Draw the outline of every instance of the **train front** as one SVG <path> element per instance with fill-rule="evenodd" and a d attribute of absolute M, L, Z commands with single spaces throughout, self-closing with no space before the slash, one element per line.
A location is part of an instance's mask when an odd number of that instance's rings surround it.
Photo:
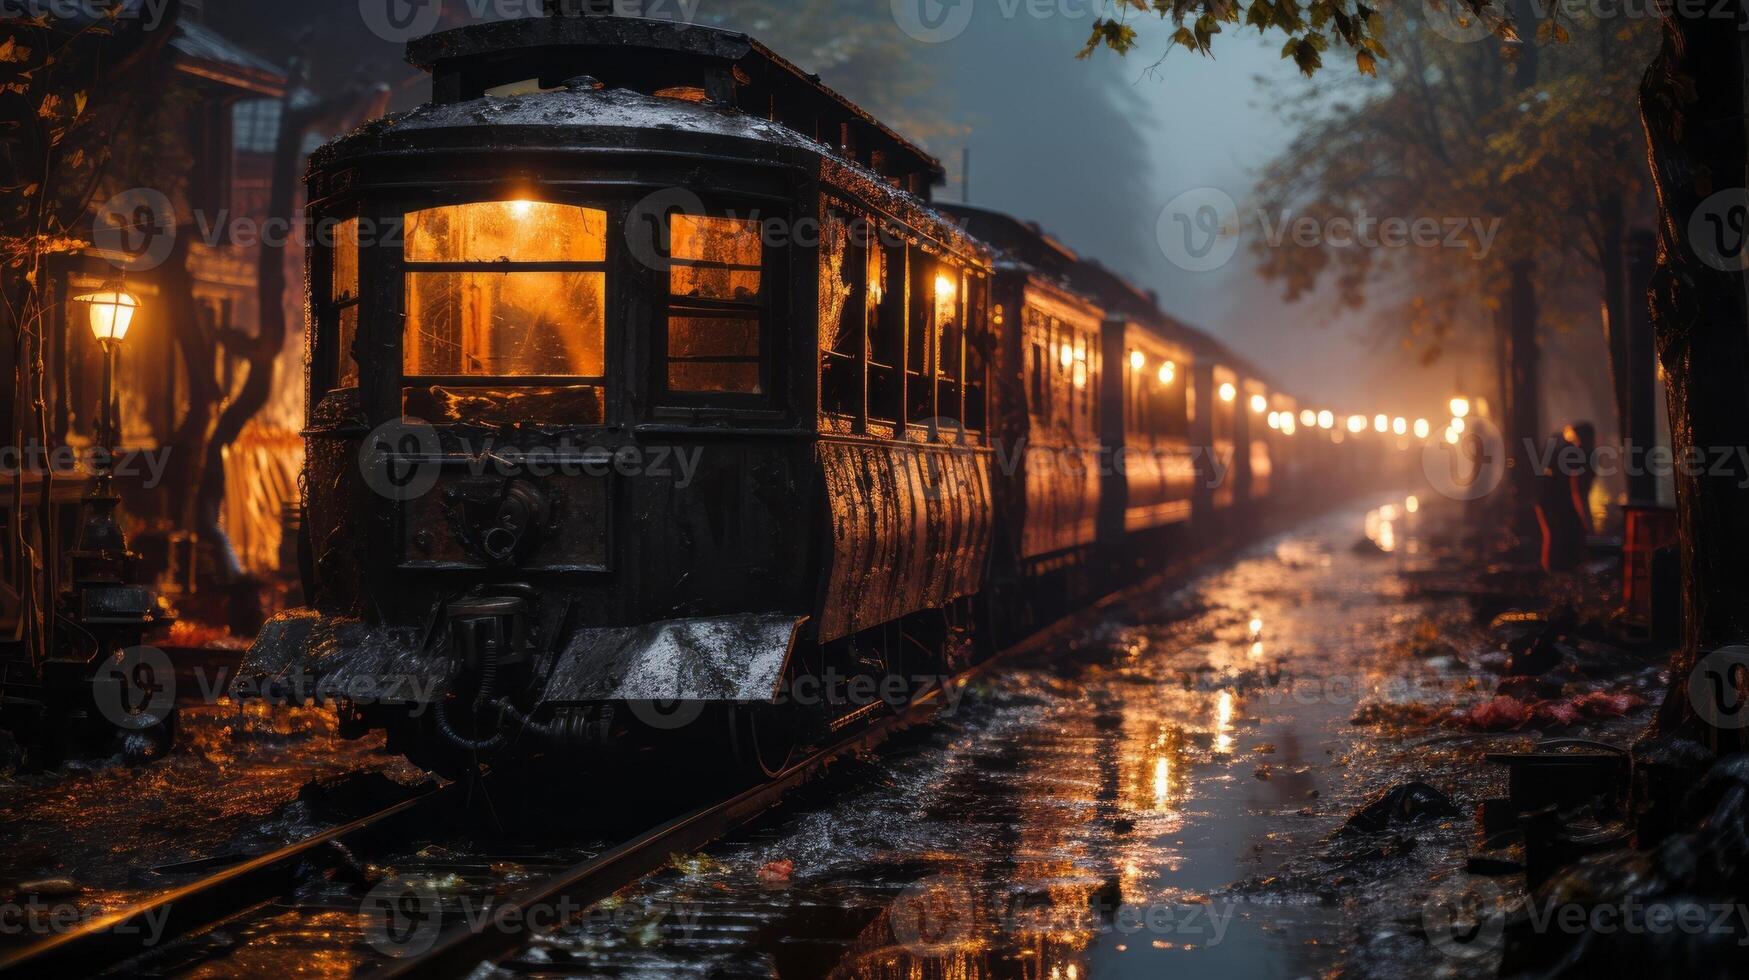
<path fill-rule="evenodd" d="M 728 106 L 751 47 L 741 35 L 620 18 L 551 18 L 480 25 L 413 41 L 408 58 L 433 73 L 433 102 L 364 127 L 317 151 L 310 164 L 308 403 L 303 566 L 308 606 L 272 620 L 251 650 L 237 689 L 243 697 L 339 703 L 348 734 L 386 728 L 391 746 L 436 771 L 456 772 L 497 749 L 582 755 L 633 730 L 696 728 L 702 706 L 769 702 L 818 594 L 818 476 L 812 421 L 814 339 L 787 329 L 796 295 L 811 303 L 815 271 L 808 254 L 761 231 L 807 207 L 820 147 L 786 127 Z"/>

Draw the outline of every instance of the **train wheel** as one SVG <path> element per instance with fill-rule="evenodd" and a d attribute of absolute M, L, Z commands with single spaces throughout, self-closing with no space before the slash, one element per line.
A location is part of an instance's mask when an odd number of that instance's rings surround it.
<path fill-rule="evenodd" d="M 807 712 L 797 697 L 797 680 L 806 669 L 799 651 L 786 666 L 776 701 L 734 704 L 728 712 L 730 747 L 735 763 L 743 773 L 754 779 L 769 779 L 786 770 L 800 749 L 805 731 Z"/>

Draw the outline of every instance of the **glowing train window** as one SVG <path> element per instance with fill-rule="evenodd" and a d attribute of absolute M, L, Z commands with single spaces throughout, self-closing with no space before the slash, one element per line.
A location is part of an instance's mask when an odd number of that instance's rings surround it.
<path fill-rule="evenodd" d="M 474 203 L 411 212 L 406 217 L 406 309 L 403 368 L 408 377 L 600 378 L 604 372 L 606 305 L 606 217 L 604 211 L 568 205 L 518 200 Z"/>
<path fill-rule="evenodd" d="M 670 391 L 742 394 L 761 393 L 760 349 L 763 252 L 758 221 L 678 214 L 671 216 L 671 260 L 667 330 L 667 386 Z"/>
<path fill-rule="evenodd" d="M 359 383 L 359 368 L 354 353 L 359 321 L 359 282 L 358 219 L 354 217 L 341 222 L 334 228 L 329 295 L 328 300 L 337 321 L 335 356 L 335 388 L 357 387 Z"/>

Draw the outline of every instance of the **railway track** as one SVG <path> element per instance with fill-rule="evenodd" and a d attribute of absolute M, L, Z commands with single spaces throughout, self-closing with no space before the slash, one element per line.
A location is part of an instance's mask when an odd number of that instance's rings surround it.
<path fill-rule="evenodd" d="M 343 847 L 373 833 L 391 831 L 403 822 L 426 813 L 460 794 L 460 783 L 433 787 L 378 811 L 269 852 L 237 862 L 210 875 L 163 892 L 135 905 L 92 919 L 71 930 L 50 936 L 40 942 L 0 955 L 0 976 L 81 976 L 104 972 L 149 951 L 155 943 L 196 933 L 288 892 L 297 884 L 300 865 L 326 860 L 337 844 Z"/>
<path fill-rule="evenodd" d="M 342 863 L 350 858 L 338 850 L 375 835 L 380 837 L 458 802 L 464 784 L 450 783 L 427 789 L 406 800 L 264 854 L 240 860 L 209 875 L 0 956 L 0 976 L 83 976 L 117 972 L 144 956 L 175 961 L 174 945 L 251 916 L 297 889 L 310 865 Z M 434 942 L 408 944 L 401 959 L 386 953 L 375 975 L 386 977 L 459 973 L 526 940 L 528 933 L 512 924 L 528 921 L 532 910 L 565 902 L 584 908 L 661 867 L 673 853 L 698 850 L 771 812 L 793 789 L 822 773 L 833 760 L 872 749 L 904 727 L 927 721 L 939 707 L 941 688 L 931 687 L 899 713 L 869 723 L 828 747 L 814 752 L 772 780 L 686 812 L 626 838 L 595 855 L 542 878 L 493 903 L 483 920 L 463 923 L 436 935 Z M 960 680 L 959 684 L 997 662 L 997 657 Z M 191 955 L 183 963 L 208 959 Z"/>
<path fill-rule="evenodd" d="M 399 941 L 385 950 L 370 975 L 385 978 L 430 975 L 462 975 L 527 943 L 537 909 L 587 908 L 666 864 L 674 853 L 694 853 L 771 813 L 798 787 L 825 772 L 834 760 L 872 750 L 905 728 L 928 722 L 943 705 L 942 688 L 934 685 L 898 712 L 863 724 L 828 747 L 817 749 L 775 778 L 710 803 L 694 807 L 655 826 L 627 836 L 584 859 L 537 879 L 490 903 L 487 912 L 414 942 Z M 383 835 L 457 803 L 467 786 L 450 782 L 274 851 L 244 860 L 122 910 L 89 921 L 72 930 L 0 956 L 0 976 L 89 975 L 115 972 L 146 956 L 176 963 L 175 946 L 239 920 L 296 890 L 301 866 L 350 860 L 339 850 L 375 835 Z M 1044 647 L 1102 611 L 1148 590 L 1207 556 L 1201 554 L 1178 569 L 1111 596 L 1077 616 L 1069 617 L 961 674 L 952 683 L 965 684 L 1018 657 Z M 181 965 L 210 961 L 212 957 L 183 957 Z M 181 972 L 175 965 L 153 973 Z"/>

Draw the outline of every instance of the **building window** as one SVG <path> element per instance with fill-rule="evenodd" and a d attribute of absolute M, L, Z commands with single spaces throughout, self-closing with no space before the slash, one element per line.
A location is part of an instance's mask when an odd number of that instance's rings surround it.
<path fill-rule="evenodd" d="M 670 222 L 671 259 L 667 329 L 667 388 L 676 392 L 756 394 L 762 393 L 761 360 L 763 249 L 757 221 L 675 213 Z"/>
<path fill-rule="evenodd" d="M 601 381 L 605 362 L 606 286 L 606 212 L 569 205 L 518 200 L 472 203 L 407 213 L 405 226 L 406 312 L 403 352 L 404 374 L 430 379 L 508 378 L 556 378 Z"/>

